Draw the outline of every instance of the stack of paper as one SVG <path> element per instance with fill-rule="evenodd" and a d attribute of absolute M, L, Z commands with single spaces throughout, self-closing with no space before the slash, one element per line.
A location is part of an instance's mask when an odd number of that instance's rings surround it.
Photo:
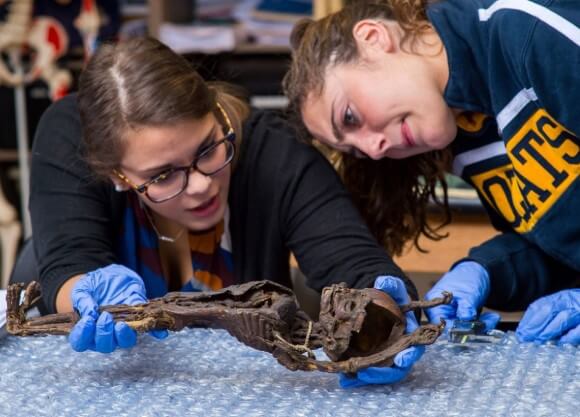
<path fill-rule="evenodd" d="M 226 19 L 232 16 L 233 10 L 237 7 L 241 0 L 195 0 L 195 15 L 197 19 Z"/>
<path fill-rule="evenodd" d="M 179 53 L 201 52 L 210 53 L 214 53 L 222 51 L 230 51 L 234 49 L 236 45 L 236 28 L 232 25 L 211 25 L 203 24 L 185 25 L 170 23 L 163 23 L 159 29 L 159 40 L 164 43 L 174 50 Z"/>
<path fill-rule="evenodd" d="M 288 13 L 289 8 L 284 9 L 283 13 L 281 8 L 279 13 L 275 12 L 275 7 L 272 3 L 258 0 L 247 0 L 240 3 L 234 12 L 234 16 L 239 22 L 242 33 L 247 42 L 265 46 L 289 46 L 289 38 L 294 24 L 300 17 L 304 17 L 308 15 L 296 14 Z M 280 6 L 284 6 L 284 2 L 276 2 Z"/>

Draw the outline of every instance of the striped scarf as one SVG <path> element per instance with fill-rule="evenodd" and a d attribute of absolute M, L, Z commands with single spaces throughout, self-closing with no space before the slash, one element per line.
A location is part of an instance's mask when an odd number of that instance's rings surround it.
<path fill-rule="evenodd" d="M 123 225 L 119 238 L 118 250 L 119 262 L 137 272 L 144 280 L 148 298 L 162 297 L 169 291 L 169 282 L 163 274 L 158 238 L 145 213 L 135 193 L 127 193 L 128 203 L 125 210 Z M 230 250 L 224 247 L 224 224 L 223 219 L 216 227 L 200 233 L 190 232 L 188 237 L 193 269 L 193 277 L 181 287 L 179 291 L 197 291 L 216 290 L 234 284 L 233 273 L 233 259 Z"/>

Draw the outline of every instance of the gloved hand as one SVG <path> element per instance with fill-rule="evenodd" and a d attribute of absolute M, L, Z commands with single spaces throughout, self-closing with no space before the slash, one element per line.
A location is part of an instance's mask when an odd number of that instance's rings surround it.
<path fill-rule="evenodd" d="M 398 353 L 394 359 L 394 365 L 390 367 L 371 367 L 358 371 L 355 377 L 347 376 L 349 375 L 340 373 L 339 379 L 340 387 L 345 388 L 357 387 L 371 384 L 390 384 L 398 382 L 405 378 L 410 371 L 414 363 L 419 360 L 425 350 L 425 346 L 413 346 Z M 374 287 L 383 291 L 390 295 L 399 306 L 411 302 L 402 279 L 390 276 L 379 276 L 375 282 Z M 407 322 L 406 327 L 406 333 L 411 333 L 418 328 L 418 323 L 413 312 L 407 312 L 406 315 Z"/>
<path fill-rule="evenodd" d="M 516 330 L 516 335 L 519 340 L 523 342 L 528 342 L 532 341 L 541 343 L 551 340 L 559 339 L 559 344 L 565 344 L 580 345 L 580 289 L 570 289 L 561 291 L 538 299 L 529 306 L 526 311 Z"/>
<path fill-rule="evenodd" d="M 436 306 L 425 310 L 431 324 L 439 324 L 442 318 L 448 322 L 446 329 L 450 328 L 453 320 L 457 319 L 464 320 L 473 320 L 477 318 L 478 310 L 482 308 L 489 294 L 490 288 L 490 280 L 487 271 L 479 263 L 471 261 L 464 261 L 456 265 L 440 279 L 426 295 L 424 299 L 429 300 L 442 296 L 443 291 L 451 292 L 453 296 L 452 304 Z M 487 330 L 494 329 L 500 319 L 500 314 L 488 312 L 481 315 L 478 319 L 485 323 Z"/>
<path fill-rule="evenodd" d="M 106 267 L 97 269 L 86 274 L 74 285 L 71 295 L 73 307 L 80 314 L 80 319 L 69 334 L 69 343 L 75 351 L 95 350 L 102 353 L 110 353 L 118 347 L 123 348 L 129 348 L 135 346 L 137 339 L 137 333 L 124 322 L 114 323 L 112 315 L 107 312 L 99 313 L 99 305 L 105 305 L 126 304 L 133 305 L 147 302 L 145 286 L 140 276 L 133 271 L 121 265 L 112 264 Z M 155 337 L 160 339 L 165 338 L 168 334 L 166 330 L 149 332 Z"/>

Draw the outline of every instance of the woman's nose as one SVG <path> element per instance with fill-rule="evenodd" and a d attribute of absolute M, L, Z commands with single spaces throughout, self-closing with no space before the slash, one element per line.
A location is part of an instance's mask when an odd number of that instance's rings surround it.
<path fill-rule="evenodd" d="M 360 139 L 358 148 L 368 156 L 372 159 L 377 160 L 384 158 L 386 152 L 389 147 L 389 144 L 384 134 L 382 133 L 376 133 Z"/>
<path fill-rule="evenodd" d="M 188 184 L 185 191 L 186 193 L 191 195 L 202 194 L 206 192 L 209 188 L 212 181 L 211 176 L 207 176 L 194 169 L 190 171 L 188 180 Z"/>

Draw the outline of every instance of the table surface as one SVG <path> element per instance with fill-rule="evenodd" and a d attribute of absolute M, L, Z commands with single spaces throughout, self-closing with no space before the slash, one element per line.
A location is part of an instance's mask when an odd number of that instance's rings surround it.
<path fill-rule="evenodd" d="M 347 390 L 339 388 L 336 375 L 316 372 L 291 372 L 279 365 L 270 355 L 242 345 L 222 330 L 191 329 L 176 333 L 161 342 L 143 334 L 136 347 L 106 355 L 93 352 L 76 353 L 71 350 L 65 337 L 10 337 L 0 340 L 0 416 L 114 416 L 118 417 L 133 416 L 369 416 L 578 416 L 577 403 L 580 396 L 580 349 L 570 346 L 519 344 L 510 332 L 501 343 L 468 348 L 451 345 L 442 340 L 429 347 L 406 380 L 391 386 L 373 386 Z"/>

